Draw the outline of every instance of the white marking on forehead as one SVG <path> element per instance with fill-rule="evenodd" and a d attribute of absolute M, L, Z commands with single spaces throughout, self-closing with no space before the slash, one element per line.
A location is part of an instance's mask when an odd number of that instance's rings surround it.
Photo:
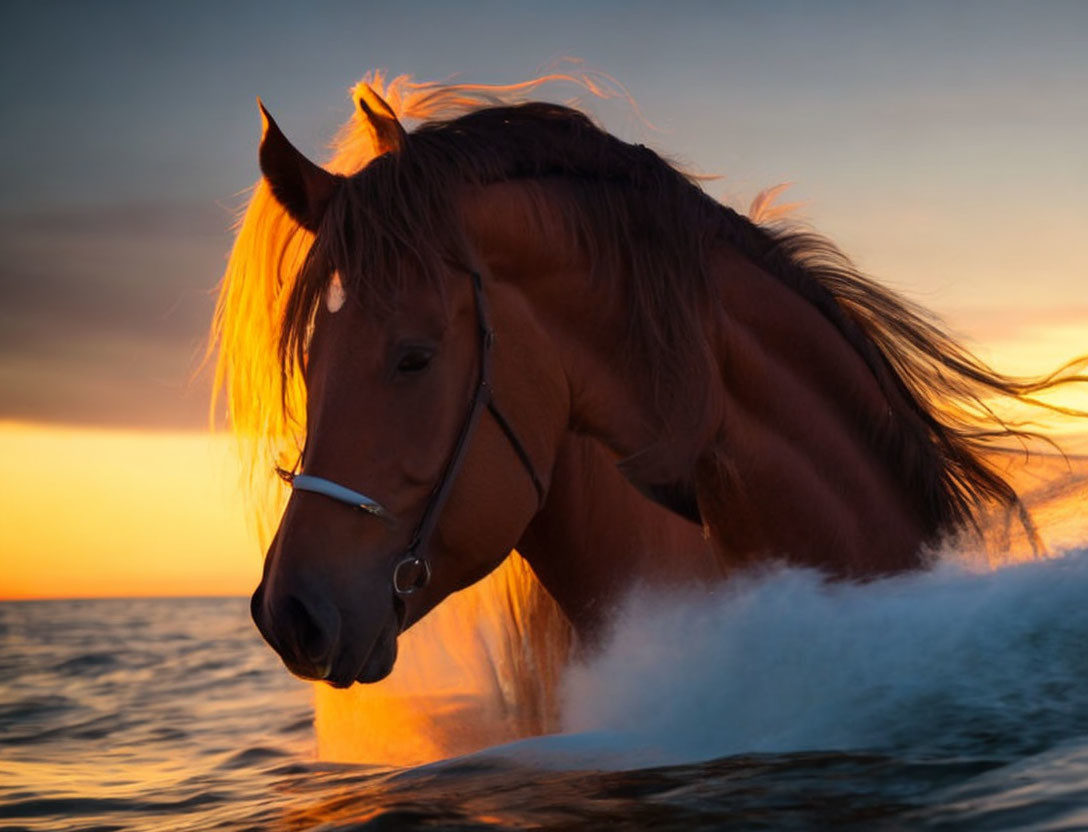
<path fill-rule="evenodd" d="M 336 313 L 343 305 L 346 299 L 346 293 L 344 289 L 338 272 L 334 272 L 326 292 L 326 307 L 330 313 Z"/>

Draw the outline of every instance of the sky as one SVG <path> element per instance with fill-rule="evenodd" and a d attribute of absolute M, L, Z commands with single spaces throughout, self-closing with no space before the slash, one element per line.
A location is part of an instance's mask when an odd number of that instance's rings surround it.
<path fill-rule="evenodd" d="M 260 552 L 242 517 L 226 440 L 207 436 L 208 377 L 200 368 L 205 337 L 237 210 L 257 176 L 258 94 L 297 145 L 318 160 L 351 109 L 347 88 L 373 67 L 422 78 L 504 83 L 531 77 L 569 55 L 628 87 L 646 120 L 617 105 L 599 106 L 597 115 L 617 135 L 650 145 L 688 169 L 722 177 L 705 185 L 710 193 L 742 208 L 763 187 L 786 181 L 805 221 L 840 244 L 864 269 L 942 314 L 955 330 L 1004 370 L 1034 373 L 1088 347 L 1088 159 L 1088 4 L 1055 2 L 857 3 L 600 2 L 336 3 L 5 3 L 0 43 L 0 377 L 0 443 L 7 448 L 0 504 L 41 520 L 0 531 L 0 597 L 87 594 L 151 594 L 245 592 L 259 573 Z M 208 562 L 200 580 L 179 583 L 172 523 Z M 74 495 L 91 503 L 83 522 L 50 524 Z M 90 464 L 87 459 L 130 460 L 124 472 Z M 87 582 L 81 568 L 105 577 L 103 586 Z"/>

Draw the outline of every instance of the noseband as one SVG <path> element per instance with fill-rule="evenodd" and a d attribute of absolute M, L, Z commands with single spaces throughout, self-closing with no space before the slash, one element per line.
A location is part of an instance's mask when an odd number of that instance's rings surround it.
<path fill-rule="evenodd" d="M 544 488 L 527 451 L 511 425 L 494 401 L 491 383 L 491 352 L 495 335 L 490 325 L 480 273 L 470 270 L 478 325 L 479 358 L 477 383 L 470 404 L 443 472 L 433 489 L 410 542 L 393 567 L 392 586 L 395 598 L 404 598 L 426 587 L 431 577 L 431 565 L 421 553 L 433 532 L 464 459 L 470 439 L 485 406 L 500 427 L 528 474 L 536 491 L 539 505 L 543 500 Z M 291 480 L 293 489 L 321 494 L 383 519 L 388 519 L 391 515 L 377 500 L 325 478 L 306 474 L 296 474 Z"/>

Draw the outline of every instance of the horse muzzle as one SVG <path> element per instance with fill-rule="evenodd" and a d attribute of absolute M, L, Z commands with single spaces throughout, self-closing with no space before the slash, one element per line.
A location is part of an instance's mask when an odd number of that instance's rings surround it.
<path fill-rule="evenodd" d="M 251 598 L 251 614 L 260 633 L 281 658 L 289 671 L 300 678 L 327 682 L 336 688 L 345 688 L 357 681 L 367 683 L 379 681 L 392 671 L 397 655 L 397 637 L 400 627 L 399 619 L 392 609 L 377 626 L 362 627 L 370 633 L 351 633 L 353 622 L 345 620 L 331 600 L 292 592 L 282 595 L 269 595 L 263 581 Z"/>

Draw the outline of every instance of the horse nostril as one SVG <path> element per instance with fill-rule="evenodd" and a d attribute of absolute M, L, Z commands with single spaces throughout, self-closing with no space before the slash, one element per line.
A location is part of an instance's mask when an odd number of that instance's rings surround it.
<path fill-rule="evenodd" d="M 269 617 L 269 613 L 264 604 L 264 582 L 262 581 L 253 593 L 250 600 L 250 609 L 251 617 L 261 635 L 277 652 L 281 652 L 277 642 L 274 637 L 274 631 Z"/>
<path fill-rule="evenodd" d="M 263 601 L 263 581 L 255 590 L 252 594 L 250 600 L 250 609 L 251 617 L 255 624 L 260 628 L 261 624 L 261 617 Z"/>
<path fill-rule="evenodd" d="M 339 617 L 334 607 L 330 605 L 321 605 L 317 608 L 292 593 L 286 598 L 282 609 L 300 659 L 310 665 L 318 678 L 326 678 L 330 669 L 332 654 L 339 628 Z"/>

